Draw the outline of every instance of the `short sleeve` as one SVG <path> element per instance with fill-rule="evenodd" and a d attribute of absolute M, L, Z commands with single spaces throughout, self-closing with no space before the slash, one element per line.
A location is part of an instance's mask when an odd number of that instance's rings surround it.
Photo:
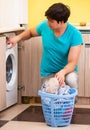
<path fill-rule="evenodd" d="M 46 22 L 46 20 L 42 21 L 41 23 L 36 26 L 36 31 L 40 36 L 42 33 L 42 31 Z"/>
<path fill-rule="evenodd" d="M 76 46 L 82 44 L 83 44 L 83 40 L 82 35 L 80 31 L 76 29 L 74 32 L 72 39 L 72 40 L 71 46 Z"/>

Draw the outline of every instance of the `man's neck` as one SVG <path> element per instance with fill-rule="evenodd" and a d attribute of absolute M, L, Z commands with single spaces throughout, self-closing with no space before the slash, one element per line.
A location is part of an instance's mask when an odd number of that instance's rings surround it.
<path fill-rule="evenodd" d="M 67 23 L 63 23 L 61 27 L 60 25 L 60 28 L 55 29 L 54 32 L 54 33 L 56 37 L 60 37 L 65 31 L 67 27 Z"/>

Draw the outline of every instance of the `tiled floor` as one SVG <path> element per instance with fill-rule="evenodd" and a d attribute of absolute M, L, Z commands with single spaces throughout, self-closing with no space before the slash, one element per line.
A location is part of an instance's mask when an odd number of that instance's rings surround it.
<path fill-rule="evenodd" d="M 28 113 L 26 120 L 27 119 L 28 119 L 29 116 L 31 116 L 32 121 L 24 120 L 22 116 L 21 120 L 19 119 L 21 118 L 16 115 L 20 115 L 23 111 L 28 110 L 32 111 L 30 110 L 32 109 L 27 109 L 30 107 L 30 104 L 22 104 L 18 105 L 15 105 L 6 110 L 4 110 L 4 111 L 0 113 L 0 125 L 3 127 L 0 127 L 0 130 L 34 130 L 32 129 L 37 130 L 49 130 L 53 129 L 52 127 L 51 127 L 47 125 L 46 124 L 44 121 L 44 119 L 41 123 L 42 118 L 43 120 L 42 115 L 40 118 L 40 116 L 36 119 L 39 119 L 40 122 L 35 122 L 37 121 L 32 119 L 35 119 L 33 118 L 33 114 L 29 115 Z M 80 124 L 72 124 L 68 126 L 64 127 L 58 127 L 54 128 L 54 129 L 55 130 L 80 130 L 80 129 L 85 130 L 90 130 L 90 124 L 87 124 L 83 123 L 87 120 L 86 118 L 82 116 L 84 122 L 83 122 Z M 36 113 L 40 113 L 41 109 L 41 107 L 36 107 L 38 108 L 37 112 L 34 108 L 33 110 L 32 108 L 33 112 L 32 113 L 36 112 Z M 75 106 L 75 108 L 84 108 L 82 107 L 90 108 L 90 106 Z M 38 104 L 34 104 L 36 105 L 32 105 L 35 106 L 42 106 Z M 89 112 L 90 112 L 88 108 L 88 113 L 88 114 L 90 118 L 90 114 Z M 77 120 L 80 120 L 78 116 Z M 85 112 L 84 110 L 83 112 Z M 3 124 L 4 122 L 4 126 Z M 38 114 L 37 115 L 38 117 Z"/>

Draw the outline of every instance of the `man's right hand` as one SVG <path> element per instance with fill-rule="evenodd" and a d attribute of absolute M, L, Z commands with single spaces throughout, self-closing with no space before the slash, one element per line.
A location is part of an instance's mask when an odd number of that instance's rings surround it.
<path fill-rule="evenodd" d="M 10 43 L 10 48 L 14 47 L 19 41 L 19 39 L 18 35 L 16 36 L 7 38 L 6 42 L 8 46 Z"/>

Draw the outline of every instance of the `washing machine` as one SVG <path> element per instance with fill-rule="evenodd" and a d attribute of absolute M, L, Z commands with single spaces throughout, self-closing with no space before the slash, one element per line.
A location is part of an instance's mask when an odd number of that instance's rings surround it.
<path fill-rule="evenodd" d="M 18 49 L 17 44 L 15 47 L 11 48 L 10 49 L 7 45 L 6 52 L 6 108 L 11 106 L 17 103 L 17 98 L 18 94 L 17 96 L 18 90 Z M 13 33 L 14 34 L 10 33 L 6 35 L 9 37 L 10 36 L 16 35 Z"/>

